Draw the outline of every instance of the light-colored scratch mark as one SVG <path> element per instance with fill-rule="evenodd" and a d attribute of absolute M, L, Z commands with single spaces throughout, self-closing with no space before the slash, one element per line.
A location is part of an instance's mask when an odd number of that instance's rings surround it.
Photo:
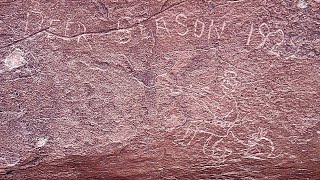
<path fill-rule="evenodd" d="M 268 25 L 269 24 L 263 23 L 259 26 L 259 33 L 260 33 L 262 37 L 262 42 L 255 48 L 258 49 L 259 49 L 263 47 L 267 41 L 269 37 L 270 31 L 270 29 Z M 265 27 L 267 30 L 267 32 L 264 32 L 262 28 Z"/>
<path fill-rule="evenodd" d="M 230 3 L 235 3 L 244 2 L 246 0 L 230 0 L 226 2 Z"/>
<path fill-rule="evenodd" d="M 253 31 L 253 24 L 252 22 L 250 29 L 250 30 L 247 41 L 246 45 L 249 45 L 250 43 Z"/>

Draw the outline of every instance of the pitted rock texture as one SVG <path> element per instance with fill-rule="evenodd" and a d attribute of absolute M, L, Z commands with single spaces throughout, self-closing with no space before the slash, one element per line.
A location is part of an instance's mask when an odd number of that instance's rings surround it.
<path fill-rule="evenodd" d="M 320 178 L 320 18 L 320 4 L 318 0 L 100 0 L 54 0 L 0 0 L 0 179 L 111 179 L 306 179 L 315 180 Z"/>

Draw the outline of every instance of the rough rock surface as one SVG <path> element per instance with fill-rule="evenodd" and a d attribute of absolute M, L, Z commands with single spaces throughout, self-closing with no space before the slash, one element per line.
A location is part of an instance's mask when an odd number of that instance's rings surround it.
<path fill-rule="evenodd" d="M 320 4 L 319 0 L 63 0 L 0 0 L 0 179 L 108 179 L 310 179 L 320 179 Z"/>

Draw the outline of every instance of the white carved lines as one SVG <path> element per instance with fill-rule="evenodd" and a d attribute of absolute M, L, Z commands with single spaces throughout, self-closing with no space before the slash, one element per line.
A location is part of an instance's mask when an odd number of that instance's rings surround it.
<path fill-rule="evenodd" d="M 82 42 L 84 42 L 89 49 L 92 50 L 93 49 L 91 44 L 90 43 L 89 34 L 85 33 L 87 32 L 87 28 L 85 24 L 79 21 L 73 21 L 69 20 L 64 23 L 64 22 L 59 19 L 50 19 L 49 22 L 49 30 L 51 31 L 45 31 L 47 34 L 47 38 L 56 38 L 61 39 L 67 41 L 76 40 L 77 44 L 79 44 Z M 60 35 L 52 31 L 55 31 L 59 29 L 53 27 L 58 26 L 60 25 L 64 28 L 63 33 L 63 35 Z"/>
<path fill-rule="evenodd" d="M 213 26 L 216 33 L 217 38 L 220 39 L 221 39 L 222 36 L 227 24 L 225 21 L 222 23 L 221 29 L 220 33 L 217 27 L 214 27 L 214 22 L 215 21 L 211 20 L 211 23 L 209 27 L 208 40 L 211 38 L 212 34 L 212 30 Z"/>
<path fill-rule="evenodd" d="M 263 24 L 260 24 L 258 29 L 259 31 L 259 33 L 262 37 L 262 42 L 255 48 L 257 49 L 262 48 L 265 44 L 267 40 L 270 33 L 270 29 L 268 25 L 266 23 L 261 23 Z M 264 29 L 265 28 L 267 29 Z"/>
<path fill-rule="evenodd" d="M 271 38 L 274 37 L 279 36 L 278 41 L 279 42 L 274 43 L 268 51 L 269 54 L 277 56 L 280 56 L 280 53 L 275 50 L 285 42 L 285 34 L 282 29 L 278 29 L 274 31 L 271 31 L 269 25 L 266 23 L 261 23 L 258 28 L 259 35 L 261 36 L 261 43 L 254 49 L 260 49 L 264 47 L 266 47 L 267 42 L 270 42 L 271 44 Z M 246 43 L 246 45 L 250 45 L 251 39 L 253 35 L 254 30 L 254 26 L 253 23 L 251 23 L 250 30 L 247 36 L 248 37 Z"/>
<path fill-rule="evenodd" d="M 192 144 L 196 141 L 198 141 L 198 138 L 205 139 L 202 145 L 202 152 L 205 156 L 210 157 L 216 159 L 224 159 L 228 156 L 232 154 L 232 150 L 227 148 L 220 148 L 224 146 L 223 145 L 225 138 L 228 136 L 233 125 L 233 123 L 229 123 L 228 125 L 223 127 L 225 130 L 221 133 L 222 132 L 219 133 L 215 132 L 214 128 L 220 128 L 222 127 L 218 127 L 219 123 L 210 124 L 204 122 L 192 121 L 187 128 L 184 135 L 183 135 L 182 139 L 178 139 L 174 142 L 182 146 L 188 146 L 192 147 Z M 214 129 L 209 129 L 207 128 L 208 126 L 213 128 Z"/>
<path fill-rule="evenodd" d="M 256 125 L 255 120 L 249 121 L 253 123 L 247 124 L 244 119 L 233 122 L 227 122 L 223 123 L 224 120 L 220 119 L 213 119 L 212 122 L 198 121 L 189 121 L 186 129 L 181 139 L 178 139 L 174 141 L 176 144 L 187 147 L 192 149 L 195 144 L 202 143 L 202 154 L 205 156 L 222 162 L 228 159 L 229 156 L 236 156 L 239 158 L 245 158 L 263 160 L 276 158 L 282 155 L 281 152 L 276 152 L 275 145 L 273 141 L 268 134 L 270 132 L 269 128 L 264 128 L 259 126 L 253 127 Z M 221 123 L 217 121 L 222 121 Z"/>
<path fill-rule="evenodd" d="M 276 53 L 276 48 L 277 48 L 283 44 L 285 40 L 285 35 L 283 31 L 284 30 L 279 29 L 277 30 L 276 31 L 269 34 L 270 36 L 275 35 L 280 35 L 280 41 L 274 44 L 268 52 L 269 54 L 279 56 L 281 55 L 277 52 Z"/>
<path fill-rule="evenodd" d="M 66 23 L 64 32 L 64 36 L 68 36 L 69 32 L 69 31 L 73 30 L 69 27 L 73 24 L 75 23 L 73 22 L 68 20 Z"/>
<path fill-rule="evenodd" d="M 35 11 L 31 11 L 26 13 L 26 20 L 24 30 L 24 35 L 28 35 L 26 34 L 28 33 L 30 28 L 35 25 L 36 26 L 36 30 L 40 30 L 41 29 L 44 22 L 44 16 L 43 16 L 42 12 Z M 35 21 L 37 17 L 38 19 L 40 16 L 40 20 L 37 20 L 37 22 L 34 22 L 34 19 Z"/>
<path fill-rule="evenodd" d="M 171 37 L 171 35 L 166 23 L 164 19 L 164 17 L 161 17 L 155 20 L 156 26 L 156 35 L 161 37 L 162 36 L 166 36 L 166 35 L 170 37 Z"/>
<path fill-rule="evenodd" d="M 189 146 L 199 131 L 197 125 L 195 124 L 190 124 L 187 128 L 187 129 L 184 135 L 183 135 L 182 139 L 179 139 L 175 140 L 176 143 L 183 146 Z"/>
<path fill-rule="evenodd" d="M 189 30 L 187 26 L 185 21 L 187 20 L 187 16 L 184 14 L 178 14 L 175 19 L 177 24 L 178 24 L 184 28 L 185 30 L 186 31 L 178 32 L 177 30 L 178 35 L 183 36 L 185 36 L 189 31 Z"/>
<path fill-rule="evenodd" d="M 120 44 L 125 44 L 131 41 L 132 37 L 131 31 L 130 28 L 124 28 L 121 26 L 121 22 L 124 21 L 130 21 L 131 19 L 131 17 L 123 17 L 119 19 L 118 20 L 117 27 L 118 31 L 117 32 L 119 39 L 116 41 Z"/>
<path fill-rule="evenodd" d="M 208 40 L 210 40 L 214 35 L 217 39 L 221 39 L 227 26 L 227 22 L 225 21 L 224 21 L 219 25 L 214 24 L 214 20 L 212 20 L 211 19 L 209 27 L 207 24 L 209 22 L 205 22 L 205 21 L 198 18 L 188 18 L 187 14 L 181 13 L 180 13 L 175 16 L 175 22 L 178 28 L 179 29 L 170 29 L 166 21 L 166 18 L 162 17 L 159 18 L 155 20 L 156 28 L 156 34 L 157 36 L 166 37 L 171 37 L 175 35 L 184 36 L 189 35 L 187 34 L 191 35 L 196 38 L 200 38 L 206 35 Z M 191 24 L 192 22 L 192 26 L 188 26 L 188 24 Z M 175 34 L 172 33 L 174 32 Z"/>
<path fill-rule="evenodd" d="M 225 139 L 224 137 L 219 139 L 212 144 L 214 145 L 209 145 L 212 137 L 214 136 L 210 136 L 207 140 L 204 146 L 203 147 L 203 153 L 207 156 L 217 160 L 221 162 L 220 163 L 224 162 L 228 156 L 230 156 L 233 152 L 233 150 L 225 145 L 224 146 Z"/>
<path fill-rule="evenodd" d="M 191 18 L 181 12 L 175 16 L 175 22 L 177 26 L 177 29 L 171 29 L 169 26 L 173 24 L 168 24 L 165 17 L 161 17 L 155 20 L 156 28 L 156 35 L 163 37 L 172 37 L 176 35 L 183 37 L 189 35 L 193 36 L 195 38 L 199 38 L 206 37 L 209 41 L 219 40 L 223 39 L 227 28 L 229 24 L 232 24 L 231 21 L 223 21 L 219 23 L 215 23 L 212 19 L 208 27 L 207 22 L 198 18 Z M 285 41 L 285 34 L 283 30 L 279 28 L 273 31 L 268 23 L 264 22 L 257 26 L 253 23 L 250 23 L 248 32 L 246 36 L 245 45 L 248 46 L 252 44 L 252 40 L 254 36 L 258 36 L 262 40 L 252 50 L 266 49 L 269 54 L 277 56 L 280 56 L 280 54 L 277 50 Z M 188 25 L 192 23 L 192 26 Z M 232 34 L 235 36 L 238 34 Z"/>
<path fill-rule="evenodd" d="M 252 35 L 254 28 L 253 27 L 253 23 L 251 23 L 250 30 L 249 34 L 248 35 L 247 42 L 246 40 L 246 45 L 249 45 L 251 40 Z"/>
<path fill-rule="evenodd" d="M 77 43 L 79 44 L 81 39 L 83 38 L 87 44 L 88 46 L 91 50 L 93 49 L 90 43 L 89 44 L 89 40 L 88 40 L 86 35 L 85 32 L 87 32 L 87 28 L 86 27 L 83 23 L 79 22 L 78 24 L 79 28 L 78 31 L 83 33 L 83 34 L 77 37 Z"/>
<path fill-rule="evenodd" d="M 229 92 L 233 92 L 235 91 L 237 86 L 238 86 L 239 82 L 237 79 L 237 73 L 235 71 L 231 71 L 227 70 L 224 73 L 224 77 L 222 81 L 222 86 L 226 89 L 224 90 L 225 94 L 228 94 Z"/>
<path fill-rule="evenodd" d="M 247 142 L 241 141 L 243 140 L 237 140 L 248 148 L 244 149 L 243 158 L 248 158 L 255 159 L 264 160 L 268 158 L 273 158 L 278 157 L 273 154 L 275 150 L 274 144 L 272 140 L 271 139 L 267 137 L 268 130 L 260 127 L 258 129 L 257 127 L 257 132 L 251 134 L 251 136 L 249 136 Z"/>
<path fill-rule="evenodd" d="M 74 20 L 71 16 L 66 20 L 64 21 L 60 19 L 50 19 L 42 14 L 40 11 L 30 11 L 26 13 L 26 18 L 24 28 L 24 34 L 26 35 L 33 31 L 49 26 L 49 30 L 43 30 L 48 34 L 48 38 L 52 37 L 62 39 L 67 41 L 76 39 L 79 44 L 82 40 L 92 50 L 92 46 L 89 44 L 90 40 L 88 37 L 114 34 L 111 37 L 111 42 L 122 44 L 126 44 L 132 42 L 133 38 L 149 39 L 150 38 L 154 39 L 154 36 L 165 38 L 186 37 L 200 39 L 210 41 L 220 40 L 224 39 L 226 35 L 231 36 L 242 35 L 235 33 L 226 33 L 226 30 L 231 28 L 240 23 L 235 24 L 230 20 L 203 19 L 193 16 L 193 14 L 189 12 L 175 14 L 171 17 L 157 16 L 149 18 L 137 18 L 125 16 L 118 18 L 112 29 L 99 32 L 91 31 L 93 32 L 87 32 L 87 25 L 83 22 Z M 277 50 L 281 45 L 285 43 L 285 32 L 280 28 L 273 30 L 271 26 L 266 22 L 258 24 L 251 22 L 248 26 L 249 31 L 245 33 L 244 45 L 249 46 L 254 44 L 252 50 L 260 50 L 265 49 L 270 55 L 279 56 L 282 54 Z M 151 27 L 155 27 L 155 32 L 153 32 Z M 255 40 L 261 38 L 260 42 Z M 232 32 L 237 32 L 236 30 Z"/>
<path fill-rule="evenodd" d="M 142 21 L 146 19 L 140 19 L 139 21 L 138 28 L 139 28 L 142 39 L 146 39 L 153 38 L 153 37 L 152 33 L 149 32 L 147 28 L 142 22 Z"/>
<path fill-rule="evenodd" d="M 199 38 L 202 37 L 203 34 L 205 29 L 205 23 L 201 21 L 198 19 L 197 19 L 194 24 L 194 36 Z"/>

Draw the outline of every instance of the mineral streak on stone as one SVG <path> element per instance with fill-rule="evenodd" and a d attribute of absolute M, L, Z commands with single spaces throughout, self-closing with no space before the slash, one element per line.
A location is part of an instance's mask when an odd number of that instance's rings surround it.
<path fill-rule="evenodd" d="M 320 61 L 319 0 L 114 0 L 80 0 L 76 1 L 42 0 L 0 0 L 0 179 L 6 180 L 43 179 L 54 180 L 59 179 L 100 180 L 129 179 L 298 179 L 318 180 L 320 175 Z"/>

